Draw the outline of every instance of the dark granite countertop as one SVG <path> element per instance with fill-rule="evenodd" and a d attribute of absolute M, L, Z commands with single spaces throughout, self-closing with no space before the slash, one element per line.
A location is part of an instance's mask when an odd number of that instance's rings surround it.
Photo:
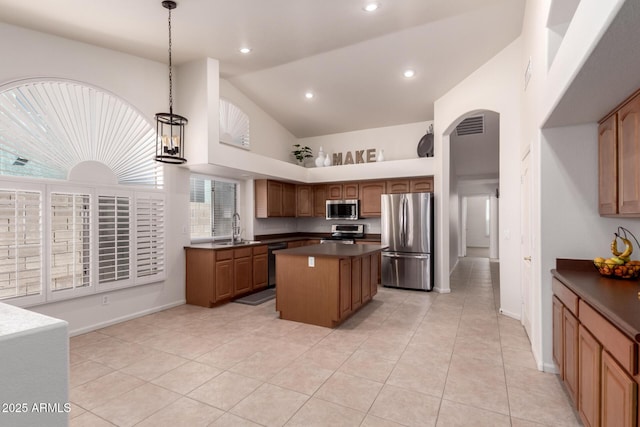
<path fill-rule="evenodd" d="M 386 246 L 375 244 L 366 244 L 362 245 L 352 244 L 330 243 L 325 243 L 295 248 L 285 249 L 275 251 L 276 256 L 281 254 L 286 255 L 312 256 L 319 257 L 358 257 L 381 251 L 386 248 Z"/>
<path fill-rule="evenodd" d="M 210 242 L 194 243 L 184 246 L 184 248 L 197 249 L 206 249 L 217 250 L 232 249 L 284 242 L 290 242 L 313 239 L 322 239 L 330 236 L 330 233 L 310 233 L 306 234 L 296 233 L 289 233 L 291 234 L 273 235 L 260 235 L 253 239 L 257 243 L 248 243 L 237 245 L 230 245 L 218 242 Z M 380 242 L 380 234 L 374 234 L 372 235 L 367 235 L 363 238 L 356 239 L 361 242 Z"/>
<path fill-rule="evenodd" d="M 559 280 L 582 299 L 599 312 L 620 330 L 640 343 L 640 282 L 636 280 L 630 280 L 614 279 L 601 276 L 595 269 L 590 260 L 566 260 L 558 259 L 556 269 L 551 270 L 552 275 Z"/>

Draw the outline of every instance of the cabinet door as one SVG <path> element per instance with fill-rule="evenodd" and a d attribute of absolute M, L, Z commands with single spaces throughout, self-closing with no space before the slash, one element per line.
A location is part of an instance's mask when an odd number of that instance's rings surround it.
<path fill-rule="evenodd" d="M 205 307 L 210 307 L 215 300 L 214 283 L 215 251 L 209 250 L 192 249 L 186 248 L 186 300 L 187 304 L 197 305 Z"/>
<path fill-rule="evenodd" d="M 267 217 L 283 217 L 283 183 L 277 181 L 273 181 L 269 180 L 267 183 Z"/>
<path fill-rule="evenodd" d="M 361 201 L 360 206 L 360 215 L 365 218 L 376 217 L 381 217 L 381 196 L 385 191 L 385 181 L 374 181 L 372 182 L 366 182 L 360 184 L 359 192 Z"/>
<path fill-rule="evenodd" d="M 323 184 L 313 185 L 313 195 L 314 217 L 320 217 L 325 218 L 326 216 L 327 186 Z"/>
<path fill-rule="evenodd" d="M 258 255 L 253 255 L 253 280 L 252 289 L 256 289 L 263 288 L 268 286 L 268 258 L 267 254 L 262 254 Z"/>
<path fill-rule="evenodd" d="M 393 194 L 410 193 L 410 183 L 408 179 L 401 179 L 399 180 L 388 180 L 386 183 L 386 194 Z"/>
<path fill-rule="evenodd" d="M 352 310 L 355 310 L 361 306 L 362 302 L 362 258 L 354 258 L 351 262 L 351 306 Z"/>
<path fill-rule="evenodd" d="M 559 370 L 559 375 L 561 379 L 564 379 L 564 365 L 563 344 L 564 340 L 563 333 L 563 306 L 559 299 L 555 296 L 553 296 L 553 321 L 552 319 L 553 327 L 553 359 Z"/>
<path fill-rule="evenodd" d="M 358 183 L 346 183 L 344 184 L 343 185 L 343 191 L 342 189 L 344 199 L 358 199 L 359 197 L 359 187 Z"/>
<path fill-rule="evenodd" d="M 283 183 L 282 198 L 282 216 L 287 217 L 295 217 L 296 213 L 296 189 L 294 184 L 287 183 Z"/>
<path fill-rule="evenodd" d="M 339 320 L 347 316 L 352 311 L 351 304 L 351 261 L 348 259 L 340 259 L 340 269 L 339 292 Z"/>
<path fill-rule="evenodd" d="M 637 96 L 621 108 L 617 115 L 618 121 L 618 213 L 623 214 L 640 214 L 640 96 Z"/>
<path fill-rule="evenodd" d="M 579 368 L 578 389 L 578 410 L 583 423 L 587 427 L 595 427 L 600 425 L 600 378 L 601 356 L 602 347 L 590 333 L 587 329 L 579 324 L 578 341 Z"/>
<path fill-rule="evenodd" d="M 378 286 L 380 279 L 380 262 L 381 254 L 377 253 L 370 256 L 370 276 L 371 280 L 370 285 L 371 286 L 370 290 L 371 298 L 377 294 Z"/>
<path fill-rule="evenodd" d="M 564 365 L 564 381 L 570 396 L 574 403 L 577 403 L 578 369 L 578 322 L 576 317 L 567 309 L 563 308 L 563 335 L 564 341 L 563 345 Z"/>
<path fill-rule="evenodd" d="M 603 350 L 602 355 L 601 413 L 601 427 L 631 427 L 635 426 L 636 412 L 636 402 L 637 384 L 633 381 L 607 352 Z"/>
<path fill-rule="evenodd" d="M 343 199 L 342 184 L 327 184 L 326 189 L 327 193 L 326 196 L 328 200 L 339 200 Z"/>
<path fill-rule="evenodd" d="M 598 132 L 598 163 L 599 185 L 599 211 L 600 215 L 610 215 L 618 213 L 617 181 L 618 177 L 617 172 L 617 117 L 615 114 L 599 125 Z"/>
<path fill-rule="evenodd" d="M 231 259 L 221 261 L 217 261 L 215 269 L 215 298 L 216 302 L 222 300 L 230 298 L 233 296 L 234 287 L 233 278 L 233 260 Z"/>
<path fill-rule="evenodd" d="M 361 286 L 362 302 L 365 303 L 371 299 L 371 256 L 368 255 L 362 258 L 361 257 L 362 262 L 361 269 Z"/>
<path fill-rule="evenodd" d="M 313 192 L 313 187 L 310 185 L 296 185 L 296 207 L 297 205 L 296 214 L 297 217 L 310 217 L 314 215 Z"/>
<path fill-rule="evenodd" d="M 433 177 L 424 177 L 422 178 L 415 178 L 410 180 L 410 193 L 429 192 L 433 192 Z"/>
<path fill-rule="evenodd" d="M 234 295 L 237 295 L 248 292 L 252 289 L 253 280 L 252 271 L 252 261 L 251 257 L 245 257 L 241 258 L 236 258 L 233 263 L 234 267 Z"/>

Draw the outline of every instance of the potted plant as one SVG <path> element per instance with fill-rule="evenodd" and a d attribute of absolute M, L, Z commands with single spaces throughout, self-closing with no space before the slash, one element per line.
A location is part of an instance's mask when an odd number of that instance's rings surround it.
<path fill-rule="evenodd" d="M 294 150 L 290 151 L 296 159 L 299 165 L 303 166 L 306 159 L 308 158 L 312 158 L 312 149 L 307 146 L 303 146 L 300 144 L 293 144 Z"/>

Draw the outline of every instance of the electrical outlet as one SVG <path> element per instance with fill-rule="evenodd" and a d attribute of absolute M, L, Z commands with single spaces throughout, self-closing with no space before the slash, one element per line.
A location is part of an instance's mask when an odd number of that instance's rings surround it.
<path fill-rule="evenodd" d="M 102 305 L 108 305 L 109 303 L 109 297 L 108 295 L 104 295 L 102 298 Z"/>
<path fill-rule="evenodd" d="M 308 266 L 311 267 L 315 267 L 315 257 L 309 256 L 308 259 Z"/>

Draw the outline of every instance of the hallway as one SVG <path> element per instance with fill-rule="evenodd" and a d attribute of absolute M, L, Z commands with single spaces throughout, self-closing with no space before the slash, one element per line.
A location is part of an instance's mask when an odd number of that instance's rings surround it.
<path fill-rule="evenodd" d="M 488 258 L 463 258 L 451 276 L 452 294 L 441 294 L 381 288 L 372 302 L 335 330 L 277 319 L 273 300 L 256 307 L 232 303 L 212 309 L 185 305 L 71 338 L 71 426 L 240 426 L 519 426 L 571 426 L 580 425 L 557 376 L 536 371 L 527 336 L 519 322 L 497 314 L 498 288 L 493 288 Z"/>

